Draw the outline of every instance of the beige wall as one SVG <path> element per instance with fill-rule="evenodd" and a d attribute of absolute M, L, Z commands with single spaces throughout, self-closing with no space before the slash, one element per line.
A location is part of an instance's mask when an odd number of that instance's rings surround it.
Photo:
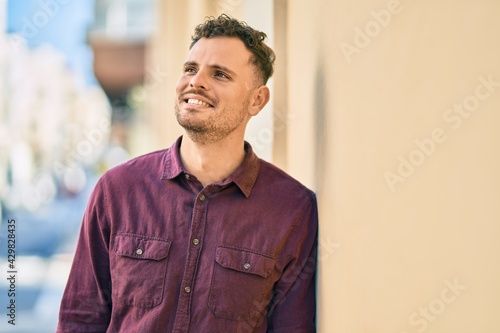
<path fill-rule="evenodd" d="M 287 111 L 286 126 L 275 127 L 273 153 L 275 162 L 318 193 L 320 213 L 319 296 L 319 333 L 411 333 L 415 332 L 500 333 L 500 240 L 500 160 L 498 149 L 500 138 L 500 45 L 498 40 L 500 3 L 494 0 L 471 0 L 331 1 L 275 0 L 274 33 L 279 61 L 275 78 L 273 113 Z M 164 68 L 168 75 L 159 88 L 151 89 L 152 117 L 160 147 L 169 143 L 181 132 L 173 117 L 173 90 L 188 43 L 186 39 L 193 27 L 207 14 L 217 14 L 223 8 L 244 19 L 249 1 L 238 0 L 185 2 L 164 0 L 160 12 L 162 27 L 152 53 L 152 66 Z"/>
<path fill-rule="evenodd" d="M 319 307 L 319 332 L 385 332 L 500 332 L 500 241 L 500 153 L 500 46 L 498 42 L 500 3 L 496 1 L 309 1 L 288 1 L 288 42 L 289 110 L 298 116 L 289 124 L 289 172 L 318 189 L 321 223 Z M 357 29 L 368 30 L 369 36 L 361 37 Z M 304 155 L 315 162 L 304 166 Z M 391 15 L 372 15 L 372 11 Z"/>

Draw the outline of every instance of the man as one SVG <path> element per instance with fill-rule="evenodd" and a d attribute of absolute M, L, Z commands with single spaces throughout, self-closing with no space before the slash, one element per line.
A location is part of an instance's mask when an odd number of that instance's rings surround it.
<path fill-rule="evenodd" d="M 265 85 L 273 71 L 274 53 L 264 42 L 265 34 L 225 15 L 209 20 L 196 28 L 190 50 L 177 86 L 176 117 L 185 132 L 169 149 L 152 153 L 132 160 L 109 171 L 101 177 L 88 203 L 71 272 L 61 305 L 58 332 L 282 332 L 315 332 L 315 284 L 317 229 L 316 195 L 282 171 L 257 157 L 244 139 L 245 128 L 250 118 L 258 114 L 269 100 L 269 90 Z"/>

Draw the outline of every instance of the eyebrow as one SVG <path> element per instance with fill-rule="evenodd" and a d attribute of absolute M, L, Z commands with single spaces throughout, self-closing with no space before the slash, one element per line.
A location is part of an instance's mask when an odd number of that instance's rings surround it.
<path fill-rule="evenodd" d="M 209 67 L 216 70 L 220 70 L 226 72 L 233 77 L 237 75 L 236 74 L 235 72 L 231 70 L 227 67 L 221 65 L 213 64 L 215 65 L 210 65 Z M 199 67 L 199 65 L 197 62 L 193 61 L 188 61 L 184 63 L 184 67 L 189 66 Z"/>

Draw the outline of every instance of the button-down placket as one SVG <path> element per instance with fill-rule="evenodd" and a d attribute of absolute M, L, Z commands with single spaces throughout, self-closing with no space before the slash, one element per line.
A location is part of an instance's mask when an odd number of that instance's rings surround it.
<path fill-rule="evenodd" d="M 175 319 L 173 332 L 189 332 L 189 327 L 185 324 L 190 322 L 189 312 L 192 298 L 192 294 L 196 292 L 194 284 L 195 276 L 197 269 L 197 265 L 202 247 L 202 241 L 205 233 L 206 219 L 206 212 L 209 202 L 210 188 L 204 188 L 197 196 L 194 202 L 189 241 L 187 253 L 186 263 L 182 279 L 181 290 L 179 297 L 179 303 Z"/>

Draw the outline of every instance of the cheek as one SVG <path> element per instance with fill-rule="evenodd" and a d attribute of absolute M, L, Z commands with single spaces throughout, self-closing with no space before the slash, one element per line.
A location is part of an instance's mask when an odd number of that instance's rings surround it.
<path fill-rule="evenodd" d="M 186 86 L 187 86 L 188 80 L 186 78 L 182 77 L 178 80 L 176 87 L 176 91 L 178 95 L 179 94 L 184 91 Z"/>
<path fill-rule="evenodd" d="M 230 104 L 234 106 L 239 105 L 241 105 L 248 97 L 246 93 L 240 89 L 233 89 L 228 91 L 225 95 L 226 96 L 227 104 Z"/>

